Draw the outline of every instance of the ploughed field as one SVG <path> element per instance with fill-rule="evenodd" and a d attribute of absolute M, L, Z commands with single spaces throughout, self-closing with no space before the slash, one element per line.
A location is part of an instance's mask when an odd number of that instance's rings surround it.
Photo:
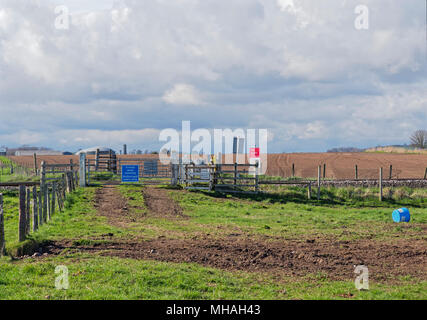
<path fill-rule="evenodd" d="M 295 176 L 304 178 L 317 177 L 318 166 L 326 164 L 326 177 L 332 179 L 354 179 L 355 175 L 355 165 L 358 165 L 358 175 L 360 179 L 377 179 L 379 174 L 379 168 L 383 166 L 384 172 L 384 176 L 388 178 L 388 170 L 391 164 L 393 167 L 393 179 L 423 179 L 427 165 L 427 154 L 399 154 L 377 153 L 301 153 L 297 154 L 272 154 L 268 155 L 268 164 L 267 175 L 272 176 L 290 177 L 292 173 L 292 164 L 295 164 Z"/>
<path fill-rule="evenodd" d="M 358 165 L 358 175 L 360 179 L 378 179 L 378 169 L 383 166 L 385 178 L 388 178 L 388 169 L 391 164 L 393 167 L 393 179 L 423 179 L 427 165 L 427 154 L 401 154 L 379 153 L 297 153 L 293 154 L 269 154 L 268 159 L 266 175 L 270 176 L 289 177 L 292 175 L 292 165 L 295 164 L 295 176 L 305 178 L 310 178 L 317 177 L 317 169 L 319 165 L 326 164 L 326 178 L 333 179 L 353 179 L 355 176 L 355 165 Z M 78 163 L 79 159 L 78 156 L 37 156 L 38 165 L 39 167 L 42 160 L 52 164 L 67 163 L 72 159 L 74 163 Z M 17 164 L 31 168 L 34 168 L 34 161 L 32 156 L 14 156 L 9 158 Z M 118 159 L 140 158 L 149 159 L 157 159 L 158 155 L 118 155 Z"/>

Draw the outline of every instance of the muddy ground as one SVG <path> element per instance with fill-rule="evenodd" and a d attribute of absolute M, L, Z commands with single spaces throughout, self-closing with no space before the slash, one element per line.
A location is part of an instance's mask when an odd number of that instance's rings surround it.
<path fill-rule="evenodd" d="M 316 239 L 304 241 L 295 241 L 272 239 L 266 237 L 255 240 L 247 235 L 231 234 L 221 239 L 213 239 L 206 235 L 183 240 L 163 238 L 148 241 L 132 239 L 126 240 L 116 240 L 113 235 L 107 235 L 92 245 L 75 246 L 72 241 L 51 243 L 43 250 L 51 254 L 60 254 L 65 248 L 80 252 L 97 253 L 107 256 L 168 262 L 188 262 L 226 270 L 238 270 L 254 272 L 265 272 L 293 276 L 302 276 L 321 273 L 327 275 L 328 279 L 341 280 L 355 279 L 354 269 L 356 265 L 365 265 L 369 267 L 370 278 L 383 281 L 395 281 L 396 277 L 409 275 L 422 279 L 427 279 L 427 246 L 424 240 L 381 242 L 371 240 L 355 241 L 335 241 L 323 239 Z M 114 186 L 106 186 L 98 190 L 95 200 L 99 214 L 106 216 L 111 224 L 125 228 L 128 222 L 136 219 L 128 213 L 131 211 L 127 202 Z M 187 219 L 179 205 L 170 198 L 167 190 L 154 188 L 145 188 L 143 192 L 146 200 L 147 216 L 177 219 Z"/>

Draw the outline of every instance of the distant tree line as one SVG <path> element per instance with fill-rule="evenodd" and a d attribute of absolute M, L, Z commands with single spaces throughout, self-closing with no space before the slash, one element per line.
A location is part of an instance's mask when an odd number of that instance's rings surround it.
<path fill-rule="evenodd" d="M 347 152 L 351 153 L 353 152 L 355 153 L 360 152 L 364 152 L 365 150 L 366 149 L 362 149 L 353 147 L 340 147 L 338 148 L 334 148 L 327 151 L 329 153 L 338 153 Z"/>

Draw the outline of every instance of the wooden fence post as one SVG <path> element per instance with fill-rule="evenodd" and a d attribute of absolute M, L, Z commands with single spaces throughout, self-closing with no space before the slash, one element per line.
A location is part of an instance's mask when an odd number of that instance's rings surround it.
<path fill-rule="evenodd" d="M 79 180 L 78 173 L 76 170 L 74 173 L 75 188 L 76 190 L 79 185 Z"/>
<path fill-rule="evenodd" d="M 60 212 L 62 212 L 63 208 L 62 201 L 61 192 L 62 194 L 61 190 L 61 186 L 59 182 L 57 186 L 56 185 L 56 190 L 58 203 L 58 207 Z"/>
<path fill-rule="evenodd" d="M 19 242 L 25 241 L 26 237 L 26 193 L 25 186 L 20 184 L 19 189 Z"/>
<path fill-rule="evenodd" d="M 389 180 L 392 180 L 393 168 L 392 164 L 391 166 L 390 164 L 389 178 Z"/>
<path fill-rule="evenodd" d="M 234 185 L 237 185 L 237 162 L 235 162 L 234 165 Z"/>
<path fill-rule="evenodd" d="M 3 256 L 5 253 L 5 242 L 4 223 L 4 219 L 3 200 L 3 194 L 0 193 L 0 256 Z"/>
<path fill-rule="evenodd" d="M 381 166 L 379 174 L 379 190 L 380 188 L 379 195 L 379 201 L 382 201 L 383 199 L 383 169 Z"/>
<path fill-rule="evenodd" d="M 323 179 L 327 178 L 326 177 L 326 164 L 324 164 L 323 167 Z"/>
<path fill-rule="evenodd" d="M 72 172 L 69 172 L 67 173 L 70 186 L 70 192 L 73 192 L 74 190 L 74 185 L 73 176 Z"/>
<path fill-rule="evenodd" d="M 311 180 L 308 185 L 308 198 L 310 201 L 312 194 L 312 189 Z"/>
<path fill-rule="evenodd" d="M 259 190 L 259 164 L 257 161 L 256 165 L 255 176 L 255 191 L 258 192 Z"/>
<path fill-rule="evenodd" d="M 80 155 L 79 168 L 79 173 L 80 179 L 79 183 L 80 187 L 86 187 L 86 155 L 85 153 L 81 153 Z"/>
<path fill-rule="evenodd" d="M 66 189 L 67 193 L 70 193 L 71 191 L 71 182 L 69 178 L 69 174 L 68 171 L 65 175 Z"/>
<path fill-rule="evenodd" d="M 48 220 L 48 187 L 46 183 L 42 191 L 43 203 L 43 221 L 45 224 Z"/>
<path fill-rule="evenodd" d="M 37 186 L 34 186 L 33 189 L 33 228 L 33 232 L 37 231 L 38 227 L 38 201 L 37 190 Z"/>
<path fill-rule="evenodd" d="M 36 176 L 38 173 L 37 158 L 37 154 L 35 153 L 33 154 L 34 164 L 34 172 Z"/>
<path fill-rule="evenodd" d="M 38 215 L 39 213 L 38 222 L 39 226 L 43 225 L 43 201 L 42 192 L 42 188 L 40 187 L 38 194 Z"/>
<path fill-rule="evenodd" d="M 52 195 L 51 208 L 51 212 L 52 216 L 53 216 L 55 212 L 56 200 L 56 182 L 53 182 L 52 185 Z"/>
<path fill-rule="evenodd" d="M 293 162 L 292 167 L 292 177 L 295 177 L 295 165 Z"/>
<path fill-rule="evenodd" d="M 61 196 L 64 200 L 66 197 L 66 182 L 65 173 L 61 175 L 61 179 L 60 181 L 61 187 L 60 191 L 61 189 Z"/>
<path fill-rule="evenodd" d="M 426 167 L 424 176 L 424 180 L 426 180 L 427 178 L 427 167 Z"/>
<path fill-rule="evenodd" d="M 51 193 L 50 189 L 48 185 L 46 185 L 47 202 L 47 220 L 50 221 L 51 219 L 51 203 L 50 196 L 51 198 Z"/>
<path fill-rule="evenodd" d="M 31 229 L 31 223 L 30 225 L 31 219 L 31 192 L 30 188 L 26 188 L 26 234 L 29 234 Z"/>
<path fill-rule="evenodd" d="M 41 200 L 40 205 L 42 209 L 42 213 L 40 222 L 46 223 L 47 219 L 47 199 L 46 180 L 46 164 L 43 160 L 41 163 L 40 182 L 40 189 L 42 201 Z"/>
<path fill-rule="evenodd" d="M 358 180 L 358 165 L 355 165 L 355 180 Z"/>
<path fill-rule="evenodd" d="M 319 165 L 318 168 L 318 172 L 317 187 L 317 199 L 320 200 L 320 193 L 321 177 L 321 165 Z"/>

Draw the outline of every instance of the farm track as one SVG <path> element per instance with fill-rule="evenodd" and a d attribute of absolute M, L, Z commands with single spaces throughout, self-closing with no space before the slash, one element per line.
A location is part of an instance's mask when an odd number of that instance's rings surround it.
<path fill-rule="evenodd" d="M 127 201 L 120 193 L 114 185 L 106 185 L 101 188 L 97 189 L 95 197 L 95 202 L 94 206 L 98 211 L 99 214 L 107 217 L 108 221 L 111 225 L 123 228 L 127 228 L 129 223 L 136 220 L 131 216 Z"/>
<path fill-rule="evenodd" d="M 165 237 L 147 241 L 135 239 L 115 239 L 114 235 L 107 235 L 97 240 L 103 240 L 90 245 L 77 245 L 71 241 L 52 242 L 44 248 L 45 252 L 59 256 L 65 248 L 76 252 L 93 253 L 115 257 L 178 263 L 196 263 L 204 266 L 233 271 L 265 272 L 280 276 L 281 275 L 302 277 L 308 274 L 324 273 L 332 280 L 345 280 L 354 279 L 354 265 L 364 265 L 369 266 L 370 278 L 384 282 L 394 282 L 397 276 L 410 275 L 418 279 L 427 280 L 427 246 L 425 240 L 421 240 L 381 242 L 372 240 L 352 241 L 336 241 L 319 238 L 303 241 L 271 239 L 267 237 L 258 239 L 243 234 L 231 234 L 220 239 L 202 235 L 187 239 L 169 239 Z M 106 186 L 98 190 L 96 197 L 96 204 L 99 214 L 106 216 L 109 222 L 126 229 L 129 221 L 143 222 L 145 216 L 136 217 L 129 214 L 129 206 L 115 186 Z M 147 216 L 172 219 L 187 219 L 179 205 L 169 198 L 167 190 L 149 187 L 144 190 L 147 210 Z"/>

